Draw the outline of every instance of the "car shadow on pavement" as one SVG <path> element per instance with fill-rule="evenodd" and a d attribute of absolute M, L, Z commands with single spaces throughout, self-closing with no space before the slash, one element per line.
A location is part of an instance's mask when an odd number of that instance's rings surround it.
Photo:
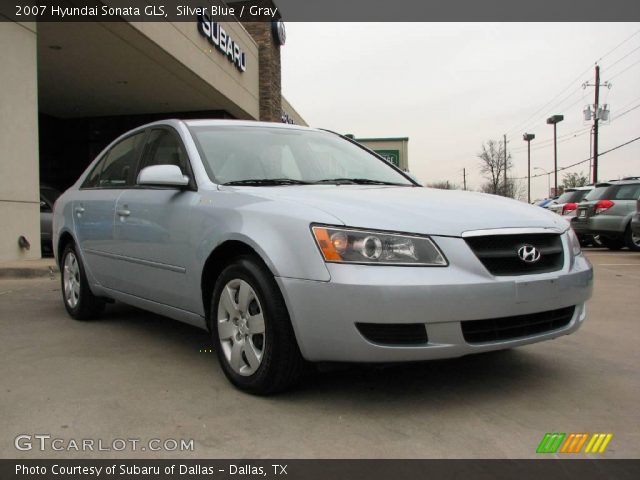
<path fill-rule="evenodd" d="M 575 380 L 571 366 L 562 364 L 553 353 L 553 345 L 548 343 L 513 349 L 491 352 L 451 359 L 409 363 L 383 364 L 321 364 L 311 367 L 297 388 L 276 396 L 278 402 L 294 402 L 321 396 L 323 402 L 331 398 L 357 400 L 369 404 L 380 402 L 436 399 L 440 401 L 465 400 L 472 394 L 476 401 L 484 396 L 488 399 L 506 395 L 527 395 L 534 390 L 539 396 L 547 389 L 552 389 L 562 385 L 568 388 Z M 214 357 L 197 354 L 201 350 L 214 348 L 208 333 L 203 330 L 133 307 L 117 303 L 109 306 L 99 322 L 111 327 L 115 325 L 127 330 L 127 334 L 150 345 L 157 342 L 165 346 L 169 345 L 174 352 L 180 352 L 180 357 L 194 355 L 188 363 L 202 363 L 202 367 L 212 372 L 211 382 L 227 383 Z M 229 390 L 235 388 L 228 383 Z"/>
<path fill-rule="evenodd" d="M 414 398 L 466 398 L 472 394 L 476 401 L 483 396 L 500 397 L 506 394 L 512 395 L 525 394 L 531 391 L 541 392 L 551 383 L 559 382 L 565 385 L 570 381 L 571 373 L 547 357 L 523 348 L 491 352 L 450 359 L 396 364 L 366 365 L 335 365 L 326 370 L 320 366 L 320 370 L 311 381 L 304 382 L 298 390 L 289 394 L 292 398 L 310 396 L 318 394 L 355 396 L 366 403 L 380 401 L 388 401 L 390 391 L 395 397 Z"/>

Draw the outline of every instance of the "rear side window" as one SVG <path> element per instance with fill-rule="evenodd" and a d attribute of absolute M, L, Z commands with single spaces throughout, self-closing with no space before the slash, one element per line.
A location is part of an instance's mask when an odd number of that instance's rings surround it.
<path fill-rule="evenodd" d="M 610 200 L 637 200 L 640 196 L 640 184 L 629 184 L 625 185 L 620 185 L 615 187 L 611 193 Z"/>
<path fill-rule="evenodd" d="M 144 137 L 144 132 L 140 132 L 124 139 L 113 146 L 99 162 L 84 182 L 82 188 L 123 188 L 132 186 L 134 183 L 134 176 L 137 164 L 139 148 Z"/>
<path fill-rule="evenodd" d="M 585 196 L 584 201 L 593 201 L 603 199 L 605 195 L 608 191 L 610 187 L 610 185 L 605 185 L 594 188 L 593 190 L 592 190 Z"/>

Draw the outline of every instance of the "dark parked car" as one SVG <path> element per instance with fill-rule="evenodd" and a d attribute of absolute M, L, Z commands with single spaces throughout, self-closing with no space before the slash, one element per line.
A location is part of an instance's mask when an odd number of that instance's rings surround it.
<path fill-rule="evenodd" d="M 555 213 L 565 216 L 568 218 L 575 216 L 578 205 L 594 187 L 592 186 L 587 186 L 571 188 L 567 188 L 560 197 L 551 204 L 549 204 L 547 208 Z"/>
<path fill-rule="evenodd" d="M 61 193 L 52 187 L 44 186 L 40 186 L 40 216 L 41 244 L 42 252 L 48 254 L 53 254 L 52 245 L 52 228 L 53 206 L 55 202 Z"/>

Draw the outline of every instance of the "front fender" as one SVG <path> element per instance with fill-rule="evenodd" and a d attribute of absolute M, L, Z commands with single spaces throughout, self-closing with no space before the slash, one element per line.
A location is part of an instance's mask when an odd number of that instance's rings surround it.
<path fill-rule="evenodd" d="M 211 206 L 200 207 L 194 218 L 198 242 L 196 263 L 201 274 L 205 261 L 214 250 L 225 242 L 231 240 L 239 241 L 246 244 L 256 251 L 275 276 L 318 281 L 330 281 L 330 274 L 313 238 L 310 228 L 311 223 L 343 224 L 338 219 L 327 213 L 317 209 L 287 201 L 272 200 L 234 193 L 217 192 L 215 203 Z"/>

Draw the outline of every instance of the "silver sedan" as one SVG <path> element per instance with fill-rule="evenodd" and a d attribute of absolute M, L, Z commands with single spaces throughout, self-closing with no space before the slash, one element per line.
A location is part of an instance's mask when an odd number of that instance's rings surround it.
<path fill-rule="evenodd" d="M 405 173 L 352 140 L 330 132 L 294 126 L 240 121 L 170 121 L 147 124 L 120 137 L 104 150 L 56 204 L 54 219 L 54 250 L 62 270 L 62 293 L 66 309 L 76 320 L 97 317 L 106 301 L 117 300 L 206 329 L 211 333 L 223 371 L 233 384 L 250 393 L 267 394 L 285 390 L 297 381 L 307 363 L 323 361 L 378 362 L 414 361 L 459 356 L 534 343 L 575 332 L 586 318 L 585 303 L 591 295 L 593 274 L 575 235 L 560 216 L 520 202 L 478 193 L 423 188 Z"/>

